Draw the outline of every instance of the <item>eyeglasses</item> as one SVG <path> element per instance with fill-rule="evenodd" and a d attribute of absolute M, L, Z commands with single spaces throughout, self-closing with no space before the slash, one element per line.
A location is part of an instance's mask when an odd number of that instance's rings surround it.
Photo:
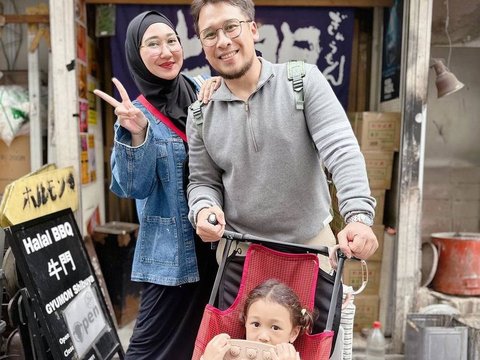
<path fill-rule="evenodd" d="M 166 45 L 170 52 L 176 52 L 180 50 L 181 49 L 181 45 L 179 39 L 176 37 L 172 37 L 168 38 L 164 41 L 163 42 L 158 39 L 155 38 L 147 40 L 145 44 L 140 46 L 140 49 L 143 48 L 152 53 L 156 53 L 160 54 L 163 48 L 163 45 Z"/>
<path fill-rule="evenodd" d="M 240 36 L 242 31 L 241 23 L 249 23 L 254 20 L 241 21 L 237 19 L 229 19 L 223 23 L 222 27 L 216 29 L 208 28 L 200 32 L 200 41 L 204 46 L 209 47 L 216 45 L 218 38 L 218 30 L 222 30 L 226 37 L 230 39 L 234 39 Z"/>

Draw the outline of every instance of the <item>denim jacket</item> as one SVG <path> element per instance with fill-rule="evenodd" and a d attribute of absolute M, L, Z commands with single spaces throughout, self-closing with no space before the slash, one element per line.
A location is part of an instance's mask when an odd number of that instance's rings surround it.
<path fill-rule="evenodd" d="M 172 286 L 199 281 L 194 239 L 194 231 L 188 219 L 188 206 L 183 186 L 184 164 L 186 157 L 186 151 L 183 140 L 145 108 L 138 100 L 132 103 L 144 113 L 149 122 L 146 138 L 143 144 L 136 147 L 131 147 L 131 134 L 116 122 L 113 152 L 111 156 L 112 182 L 109 188 L 119 197 L 135 198 L 140 226 L 132 267 L 131 280 Z"/>

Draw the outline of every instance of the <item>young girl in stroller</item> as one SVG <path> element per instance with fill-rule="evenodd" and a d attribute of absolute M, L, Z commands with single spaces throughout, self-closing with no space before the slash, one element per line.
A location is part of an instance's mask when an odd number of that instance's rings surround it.
<path fill-rule="evenodd" d="M 299 354 L 292 344 L 301 333 L 310 333 L 314 320 L 314 314 L 303 307 L 297 294 L 285 284 L 275 279 L 269 279 L 256 287 L 248 294 L 240 318 L 245 327 L 246 333 L 246 340 L 272 345 L 271 350 L 271 360 L 300 360 Z M 201 359 L 206 360 L 222 360 L 232 347 L 232 342 L 229 335 L 225 333 L 217 334 L 208 344 Z"/>

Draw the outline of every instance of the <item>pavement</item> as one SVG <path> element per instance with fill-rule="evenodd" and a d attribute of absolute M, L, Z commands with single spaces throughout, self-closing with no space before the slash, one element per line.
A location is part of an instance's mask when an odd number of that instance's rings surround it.
<path fill-rule="evenodd" d="M 119 329 L 117 329 L 117 333 L 118 335 L 123 348 L 126 352 L 127 347 L 128 349 L 129 340 L 132 334 L 135 323 L 135 320 Z"/>

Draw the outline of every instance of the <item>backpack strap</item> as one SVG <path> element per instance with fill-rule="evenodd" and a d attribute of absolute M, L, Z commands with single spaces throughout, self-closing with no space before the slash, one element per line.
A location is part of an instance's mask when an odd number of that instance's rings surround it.
<path fill-rule="evenodd" d="M 288 80 L 293 82 L 292 84 L 296 100 L 295 103 L 297 110 L 304 110 L 304 101 L 303 82 L 303 78 L 305 75 L 305 69 L 303 61 L 289 61 L 287 64 L 287 72 Z"/>
<path fill-rule="evenodd" d="M 203 114 L 201 108 L 204 105 L 202 101 L 197 100 L 188 107 L 192 110 L 193 115 L 196 127 L 197 126 L 200 137 L 203 138 Z M 188 79 L 194 84 L 196 92 L 199 92 L 201 87 L 207 79 L 212 76 L 201 74 L 194 76 L 187 76 Z"/>
<path fill-rule="evenodd" d="M 203 122 L 204 122 L 203 118 L 203 114 L 201 108 L 204 105 L 202 101 L 198 100 L 197 100 L 189 106 L 192 111 L 192 113 L 194 118 L 195 124 L 198 130 L 199 134 L 200 137 L 203 138 Z"/>
<path fill-rule="evenodd" d="M 304 102 L 303 79 L 305 72 L 304 61 L 296 61 L 289 61 L 287 64 L 287 76 L 289 81 L 292 81 L 292 84 L 296 100 L 295 103 L 297 110 L 304 110 Z M 203 138 L 203 115 L 201 107 L 204 105 L 202 101 L 197 100 L 189 106 L 192 111 L 195 123 L 197 127 L 200 137 Z M 198 83 L 200 79 L 197 78 L 196 81 Z"/>

